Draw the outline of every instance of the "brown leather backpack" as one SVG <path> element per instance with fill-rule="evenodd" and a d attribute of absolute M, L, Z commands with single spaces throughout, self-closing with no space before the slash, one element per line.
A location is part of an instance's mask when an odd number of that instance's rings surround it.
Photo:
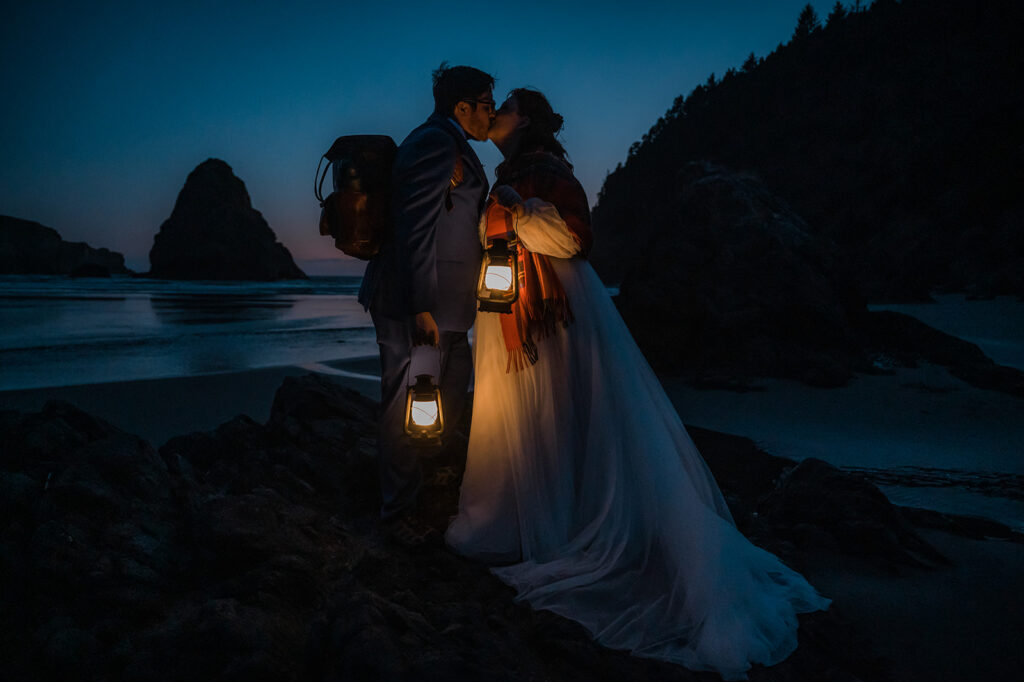
<path fill-rule="evenodd" d="M 391 230 L 390 205 L 391 172 L 398 147 L 390 136 L 382 135 L 351 135 L 337 138 L 321 159 L 317 169 L 315 193 L 322 209 L 319 224 L 320 235 L 334 237 L 336 247 L 348 255 L 365 260 L 377 254 Z M 333 167 L 333 190 L 325 199 L 321 193 L 328 170 Z M 320 170 L 326 158 L 328 163 Z"/>
<path fill-rule="evenodd" d="M 315 195 L 322 209 L 319 224 L 320 235 L 334 237 L 336 247 L 348 255 L 365 260 L 374 257 L 390 235 L 392 227 L 390 211 L 391 173 L 398 147 L 390 136 L 382 135 L 350 135 L 337 138 L 321 159 L 317 169 L 315 181 Z M 446 208 L 451 211 L 450 191 L 463 181 L 462 156 L 456 151 L 453 172 L 446 197 Z M 333 190 L 326 198 L 321 194 L 328 170 L 333 167 Z"/>

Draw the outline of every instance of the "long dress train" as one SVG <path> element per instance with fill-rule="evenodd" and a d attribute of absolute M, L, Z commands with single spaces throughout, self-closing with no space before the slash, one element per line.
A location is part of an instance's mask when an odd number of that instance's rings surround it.
<path fill-rule="evenodd" d="M 753 545 L 736 529 L 720 491 L 659 382 L 634 341 L 589 262 L 573 256 L 578 248 L 551 205 L 533 199 L 527 202 L 529 220 L 520 220 L 519 237 L 530 251 L 548 254 L 569 300 L 575 320 L 537 343 L 537 363 L 520 371 L 507 372 L 508 358 L 498 313 L 477 313 L 474 344 L 475 392 L 469 448 L 458 513 L 446 533 L 446 541 L 457 553 L 499 565 L 492 572 L 517 591 L 517 599 L 579 622 L 604 646 L 677 663 L 693 670 L 715 670 L 728 679 L 742 679 L 752 663 L 771 665 L 785 659 L 797 646 L 797 613 L 825 609 L 829 603 L 806 580 L 771 554 Z"/>

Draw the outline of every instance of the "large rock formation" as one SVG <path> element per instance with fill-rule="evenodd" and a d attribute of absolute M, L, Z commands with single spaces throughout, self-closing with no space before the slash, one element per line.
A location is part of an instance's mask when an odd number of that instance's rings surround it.
<path fill-rule="evenodd" d="M 642 254 L 624 277 L 616 304 L 651 364 L 662 373 L 688 377 L 700 385 L 742 387 L 753 377 L 792 378 L 814 386 L 843 386 L 857 372 L 879 372 L 881 367 L 914 366 L 920 362 L 936 363 L 970 384 L 1024 397 L 1024 372 L 995 364 L 975 345 L 940 332 L 908 316 L 891 312 L 869 312 L 853 284 L 839 277 L 835 246 L 811 232 L 805 222 L 755 178 L 706 163 L 690 163 L 678 174 L 657 227 L 633 246 Z"/>
<path fill-rule="evenodd" d="M 661 371 L 705 379 L 765 376 L 796 378 L 815 385 L 842 385 L 862 359 L 854 328 L 854 319 L 866 310 L 854 292 L 830 276 L 832 256 L 828 244 L 809 235 L 803 220 L 753 178 L 707 164 L 689 164 L 677 178 L 670 211 L 646 244 L 636 245 L 645 255 L 623 280 L 618 305 L 647 358 Z"/>
<path fill-rule="evenodd" d="M 104 248 L 96 249 L 83 242 L 68 242 L 63 240 L 57 231 L 36 222 L 0 215 L 0 274 L 69 274 L 76 273 L 82 276 L 108 276 L 112 274 L 131 274 L 130 270 L 126 268 L 123 255 Z"/>
<path fill-rule="evenodd" d="M 254 209 L 244 183 L 234 175 L 230 166 L 219 159 L 207 159 L 190 173 L 178 197 L 171 215 L 161 226 L 150 252 L 151 269 L 147 276 L 164 279 L 251 280 L 299 279 L 307 277 L 295 264 L 287 248 L 280 243 L 260 212 Z"/>

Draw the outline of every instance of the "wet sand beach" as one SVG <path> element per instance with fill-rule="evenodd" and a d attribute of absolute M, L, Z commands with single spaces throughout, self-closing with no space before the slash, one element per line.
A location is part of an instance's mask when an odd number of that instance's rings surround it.
<path fill-rule="evenodd" d="M 205 375 L 18 390 L 0 392 L 0 410 L 37 411 L 49 400 L 64 400 L 131 433 L 138 435 L 158 447 L 174 436 L 196 431 L 210 430 L 239 414 L 245 414 L 261 423 L 269 417 L 275 392 L 285 377 L 302 375 L 311 371 L 329 375 L 347 386 L 375 400 L 379 399 L 379 380 L 371 374 L 377 373 L 377 358 L 371 357 L 326 363 L 312 363 L 303 366 L 293 365 Z"/>

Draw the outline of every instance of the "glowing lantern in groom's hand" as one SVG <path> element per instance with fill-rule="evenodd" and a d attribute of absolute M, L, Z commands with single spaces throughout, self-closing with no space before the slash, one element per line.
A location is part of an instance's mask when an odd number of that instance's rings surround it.
<path fill-rule="evenodd" d="M 441 375 L 441 359 L 439 347 L 420 344 L 414 347 L 410 355 L 409 375 L 416 377 L 415 383 L 408 386 L 404 425 L 405 432 L 411 443 L 418 445 L 439 445 L 444 432 L 444 417 L 440 390 L 434 377 Z M 436 363 L 436 374 L 426 367 L 425 363 Z"/>
<path fill-rule="evenodd" d="M 440 390 L 430 375 L 423 374 L 417 376 L 415 384 L 408 388 L 405 425 L 405 431 L 408 437 L 416 444 L 429 445 L 437 445 L 441 443 L 444 427 L 444 418 Z"/>

